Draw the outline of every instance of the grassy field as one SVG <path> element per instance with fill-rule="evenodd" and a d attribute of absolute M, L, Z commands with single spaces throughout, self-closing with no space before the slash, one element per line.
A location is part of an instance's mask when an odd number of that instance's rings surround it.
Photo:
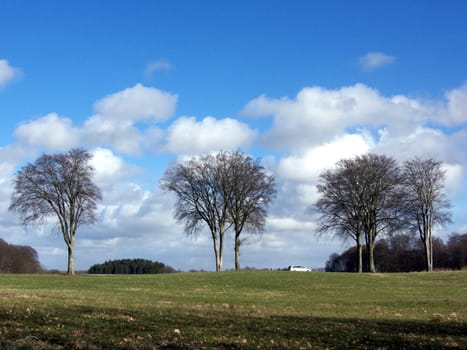
<path fill-rule="evenodd" d="M 451 272 L 392 274 L 298 273 L 282 271 L 244 272 L 219 273 L 181 273 L 165 275 L 114 276 L 0 275 L 0 349 L 288 349 L 463 349 L 467 347 L 467 272 Z"/>

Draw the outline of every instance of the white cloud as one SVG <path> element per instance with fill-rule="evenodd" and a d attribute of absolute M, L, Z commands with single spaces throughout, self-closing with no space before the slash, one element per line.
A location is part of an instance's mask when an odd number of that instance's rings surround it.
<path fill-rule="evenodd" d="M 317 227 L 315 223 L 310 221 L 302 221 L 295 218 L 289 217 L 272 217 L 267 219 L 268 228 L 274 231 L 296 231 L 300 232 L 313 230 Z"/>
<path fill-rule="evenodd" d="M 91 152 L 93 156 L 91 160 L 91 164 L 94 169 L 94 179 L 100 186 L 104 186 L 115 183 L 116 180 L 130 175 L 135 173 L 136 167 L 125 164 L 121 157 L 115 155 L 110 149 L 102 148 L 96 148 Z"/>
<path fill-rule="evenodd" d="M 463 165 L 459 164 L 451 164 L 445 163 L 441 166 L 445 172 L 445 185 L 446 193 L 449 198 L 455 198 L 461 192 L 462 188 L 462 182 L 464 178 L 464 169 Z"/>
<path fill-rule="evenodd" d="M 145 78 L 146 80 L 150 80 L 155 71 L 167 71 L 173 69 L 172 65 L 169 61 L 163 60 L 158 60 L 156 61 L 149 62 L 146 66 L 145 71 Z"/>
<path fill-rule="evenodd" d="M 467 84 L 465 84 L 459 88 L 450 90 L 446 94 L 446 105 L 447 113 L 440 113 L 440 117 L 438 121 L 441 125 L 456 125 L 463 124 L 467 123 Z"/>
<path fill-rule="evenodd" d="M 20 71 L 16 68 L 12 67 L 7 60 L 3 59 L 0 59 L 0 87 L 2 87 L 19 75 Z"/>
<path fill-rule="evenodd" d="M 132 122 L 124 121 L 112 120 L 101 115 L 95 115 L 86 120 L 83 130 L 84 139 L 86 143 L 95 146 L 101 145 L 114 147 L 117 151 L 132 155 L 136 155 L 140 153 L 140 147 L 143 140 L 141 133 L 134 125 Z"/>
<path fill-rule="evenodd" d="M 444 159 L 449 152 L 449 142 L 447 142 L 446 137 L 440 130 L 432 128 L 420 126 L 413 128 L 409 128 L 403 133 L 395 133 L 389 129 L 382 129 L 379 131 L 380 137 L 379 143 L 375 147 L 375 152 L 382 153 L 391 156 L 400 161 L 404 161 L 415 156 L 422 158 L 440 158 Z"/>
<path fill-rule="evenodd" d="M 44 147 L 55 151 L 76 146 L 79 141 L 79 135 L 78 130 L 73 127 L 71 119 L 59 116 L 55 113 L 50 113 L 50 114 L 20 125 L 14 132 L 16 138 L 21 143 L 32 146 Z"/>
<path fill-rule="evenodd" d="M 300 150 L 332 140 L 336 135 L 343 134 L 348 128 L 357 128 L 362 125 L 371 128 L 380 128 L 386 125 L 395 131 L 404 132 L 414 126 L 424 122 L 432 109 L 419 101 L 402 96 L 385 97 L 380 95 L 378 91 L 362 84 L 355 85 L 334 90 L 329 90 L 318 87 L 310 87 L 302 89 L 297 95 L 295 99 L 284 98 L 276 99 L 261 96 L 249 102 L 242 110 L 242 114 L 250 116 L 273 116 L 273 127 L 264 136 L 264 143 L 278 149 Z"/>
<path fill-rule="evenodd" d="M 160 122 L 169 118 L 174 112 L 177 100 L 177 96 L 162 91 L 155 88 L 142 86 L 140 83 L 133 87 L 123 90 L 103 98 L 95 103 L 96 114 L 90 117 L 85 123 L 83 129 L 85 139 L 90 145 L 98 146 L 103 144 L 114 147 L 118 151 L 128 154 L 135 155 L 141 152 L 141 146 L 144 141 L 144 137 L 141 131 L 142 125 L 137 126 L 138 123 L 147 122 Z"/>
<path fill-rule="evenodd" d="M 202 120 L 198 121 L 193 117 L 181 117 L 174 122 L 169 128 L 167 132 L 167 139 L 166 150 L 170 152 L 189 155 L 221 150 L 230 150 L 248 146 L 252 143 L 256 136 L 256 132 L 250 129 L 248 125 L 242 123 L 234 119 L 228 118 L 218 120 L 213 117 L 206 117 Z"/>
<path fill-rule="evenodd" d="M 320 173 L 324 170 L 332 167 L 335 163 L 341 159 L 348 158 L 367 153 L 373 145 L 373 141 L 369 135 L 363 134 L 349 134 L 338 137 L 331 142 L 310 149 L 299 155 L 291 155 L 283 157 L 280 162 L 278 168 L 278 174 L 282 179 L 305 182 L 312 182 L 316 181 Z"/>
<path fill-rule="evenodd" d="M 151 119 L 157 121 L 163 121 L 170 117 L 174 112 L 177 100 L 177 96 L 168 93 L 152 87 L 146 87 L 140 84 L 136 84 L 135 86 L 104 97 L 95 103 L 94 107 L 98 115 L 102 115 L 106 119 L 118 122 L 133 122 Z"/>
<path fill-rule="evenodd" d="M 363 69 L 368 70 L 373 70 L 392 63 L 395 61 L 395 57 L 381 52 L 370 52 L 365 55 L 361 57 L 360 57 L 359 61 Z"/>

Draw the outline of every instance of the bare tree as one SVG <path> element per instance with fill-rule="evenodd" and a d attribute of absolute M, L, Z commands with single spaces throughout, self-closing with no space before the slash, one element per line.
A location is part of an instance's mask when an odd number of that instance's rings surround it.
<path fill-rule="evenodd" d="M 189 235 L 197 234 L 202 227 L 203 223 L 207 225 L 212 237 L 216 262 L 216 271 L 222 271 L 224 238 L 227 231 L 233 226 L 235 237 L 235 263 L 236 269 L 240 269 L 240 246 L 242 241 L 240 236 L 244 229 L 250 232 L 259 233 L 263 231 L 267 214 L 267 207 L 275 195 L 274 180 L 272 176 L 267 175 L 266 170 L 256 161 L 240 152 L 230 152 L 222 151 L 214 155 L 207 155 L 193 158 L 185 163 L 175 165 L 167 169 L 161 180 L 161 187 L 167 191 L 174 192 L 177 197 L 174 217 L 177 221 L 185 223 L 185 232 Z"/>
<path fill-rule="evenodd" d="M 358 181 L 361 191 L 361 198 L 363 206 L 363 215 L 361 222 L 365 233 L 366 245 L 368 250 L 369 268 L 370 272 L 376 272 L 374 257 L 374 249 L 377 237 L 384 233 L 390 233 L 402 227 L 401 204 L 401 180 L 399 167 L 394 159 L 384 155 L 368 154 L 356 158 L 355 161 L 357 171 Z"/>
<path fill-rule="evenodd" d="M 221 154 L 216 155 L 208 155 L 194 158 L 182 164 L 177 164 L 168 168 L 161 179 L 161 188 L 166 191 L 174 192 L 177 198 L 174 216 L 177 222 L 183 222 L 185 225 L 185 231 L 189 236 L 198 233 L 204 223 L 208 226 L 213 241 L 213 245 L 216 263 L 216 272 L 222 271 L 224 237 L 227 230 L 230 226 L 227 207 L 223 197 L 224 194 L 220 186 L 220 170 Z"/>
<path fill-rule="evenodd" d="M 266 169 L 260 165 L 260 159 L 255 160 L 241 152 L 238 151 L 234 152 L 222 152 L 218 155 L 221 160 L 220 165 L 222 169 L 221 187 L 224 194 L 223 198 L 227 206 L 230 221 L 232 222 L 234 231 L 235 267 L 236 271 L 240 269 L 240 247 L 243 241 L 239 238 L 244 229 L 252 233 L 262 233 L 264 229 L 267 213 L 267 208 L 276 195 L 275 184 L 273 176 L 267 174 Z"/>
<path fill-rule="evenodd" d="M 362 272 L 362 250 L 363 230 L 362 225 L 363 207 L 361 199 L 361 190 L 358 185 L 357 177 L 355 174 L 354 160 L 341 160 L 335 165 L 334 169 L 328 170 L 321 174 L 317 188 L 320 196 L 314 207 L 316 211 L 320 216 L 319 221 L 320 223 L 318 231 L 319 235 L 330 233 L 345 240 L 350 239 L 356 241 L 358 252 L 358 272 Z"/>
<path fill-rule="evenodd" d="M 74 275 L 74 256 L 75 240 L 77 229 L 81 224 L 93 224 L 96 220 L 96 212 L 97 208 L 96 201 L 102 199 L 100 189 L 92 182 L 93 169 L 89 162 L 92 156 L 87 150 L 79 149 L 72 149 L 66 153 L 44 154 L 33 163 L 28 164 L 18 171 L 14 180 L 14 188 L 9 209 L 19 215 L 24 225 L 32 223 L 44 222 L 48 217 L 55 217 L 58 221 L 57 225 L 62 234 L 68 250 L 68 274 Z"/>
<path fill-rule="evenodd" d="M 451 222 L 450 214 L 448 210 L 451 206 L 443 192 L 445 173 L 441 167 L 441 162 L 431 159 L 423 159 L 415 158 L 404 163 L 404 169 L 403 174 L 405 195 L 403 209 L 411 229 L 417 231 L 423 243 L 424 247 L 426 262 L 426 268 L 429 272 L 433 270 L 433 227 L 437 225 L 442 225 Z"/>
<path fill-rule="evenodd" d="M 399 197 L 398 187 L 400 183 L 399 168 L 394 160 L 385 156 L 373 154 L 369 154 L 350 159 L 339 161 L 333 170 L 329 170 L 321 174 L 320 182 L 317 186 L 318 191 L 321 195 L 315 205 L 315 209 L 320 215 L 320 225 L 318 230 L 319 234 L 330 232 L 335 235 L 344 239 L 354 239 L 358 249 L 358 271 L 362 272 L 362 240 L 365 236 L 366 246 L 368 250 L 369 268 L 372 273 L 376 271 L 373 253 L 377 236 L 384 232 L 389 232 L 400 226 Z"/>

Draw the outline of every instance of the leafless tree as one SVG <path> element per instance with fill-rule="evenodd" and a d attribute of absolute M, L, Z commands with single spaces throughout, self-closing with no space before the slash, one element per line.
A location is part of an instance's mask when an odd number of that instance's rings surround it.
<path fill-rule="evenodd" d="M 275 195 L 274 180 L 258 162 L 240 152 L 230 152 L 222 151 L 214 155 L 207 155 L 193 158 L 187 162 L 169 167 L 164 174 L 161 180 L 162 189 L 175 193 L 177 198 L 174 216 L 177 222 L 183 222 L 185 226 L 185 232 L 189 235 L 197 234 L 204 224 L 208 226 L 213 242 L 216 261 L 216 271 L 222 270 L 224 240 L 226 232 L 233 226 L 235 238 L 235 263 L 236 269 L 240 269 L 240 246 L 242 241 L 239 237 L 245 228 L 248 232 L 261 233 L 264 228 L 267 211 L 267 207 Z"/>
<path fill-rule="evenodd" d="M 330 233 L 345 240 L 350 239 L 356 241 L 358 252 L 358 272 L 362 272 L 362 250 L 363 230 L 361 221 L 363 214 L 363 208 L 360 191 L 355 173 L 354 160 L 340 160 L 333 169 L 325 171 L 321 174 L 317 188 L 320 196 L 315 205 L 315 210 L 320 216 L 318 233 L 321 235 Z"/>
<path fill-rule="evenodd" d="M 189 235 L 197 234 L 202 227 L 202 223 L 206 224 L 210 231 L 212 239 L 216 263 L 216 272 L 222 271 L 224 237 L 227 230 L 230 226 L 227 207 L 223 197 L 223 193 L 219 183 L 220 175 L 220 154 L 217 155 L 207 155 L 199 157 L 195 157 L 181 164 L 177 164 L 170 167 L 166 170 L 161 180 L 161 186 L 163 190 L 175 193 L 177 200 L 175 206 L 175 212 L 174 216 L 177 222 L 185 223 L 185 232 Z"/>
<path fill-rule="evenodd" d="M 400 184 L 399 169 L 394 159 L 382 155 L 370 154 L 350 159 L 339 161 L 333 170 L 329 170 L 321 174 L 317 189 L 321 196 L 316 203 L 315 208 L 320 215 L 320 225 L 318 233 L 322 234 L 329 232 L 345 239 L 352 239 L 356 241 L 358 249 L 358 271 L 362 272 L 362 240 L 365 236 L 366 246 L 368 250 L 369 268 L 372 273 L 376 271 L 373 252 L 377 236 L 384 232 L 389 232 L 401 226 L 399 207 L 400 192 L 398 188 Z"/>
<path fill-rule="evenodd" d="M 429 272 L 433 270 L 433 227 L 437 225 L 442 225 L 451 222 L 449 210 L 450 204 L 443 193 L 445 174 L 441 167 L 441 162 L 431 159 L 423 159 L 415 158 L 404 163 L 403 177 L 404 181 L 404 201 L 403 210 L 411 229 L 417 231 L 424 246 L 426 261 L 426 268 Z"/>
<path fill-rule="evenodd" d="M 355 161 L 357 170 L 359 185 L 361 189 L 361 196 L 363 207 L 363 215 L 361 222 L 365 233 L 366 245 L 368 250 L 369 266 L 370 272 L 376 272 L 374 257 L 374 248 L 377 237 L 384 233 L 390 233 L 402 228 L 401 201 L 401 179 L 399 167 L 394 159 L 385 155 L 367 154 L 356 158 Z"/>
<path fill-rule="evenodd" d="M 259 159 L 255 160 L 241 152 L 236 151 L 234 152 L 222 152 L 218 155 L 221 159 L 220 165 L 222 170 L 221 187 L 224 194 L 224 200 L 227 206 L 230 221 L 232 222 L 234 231 L 235 267 L 236 271 L 240 269 L 240 248 L 242 241 L 240 237 L 244 229 L 249 232 L 254 233 L 262 233 L 264 229 L 267 213 L 267 207 L 276 196 L 275 183 L 273 176 L 269 175 L 264 167 L 260 163 Z"/>
<path fill-rule="evenodd" d="M 81 224 L 93 224 L 96 220 L 96 212 L 97 208 L 96 201 L 102 199 L 101 190 L 92 182 L 93 169 L 89 162 L 92 155 L 83 149 L 77 148 L 64 153 L 44 154 L 33 163 L 28 164 L 18 171 L 14 180 L 14 191 L 11 198 L 10 210 L 18 214 L 24 225 L 34 223 L 43 222 L 50 217 L 54 217 L 58 220 L 57 225 L 62 234 L 68 250 L 68 274 L 74 275 L 74 256 L 75 240 L 77 229 Z"/>

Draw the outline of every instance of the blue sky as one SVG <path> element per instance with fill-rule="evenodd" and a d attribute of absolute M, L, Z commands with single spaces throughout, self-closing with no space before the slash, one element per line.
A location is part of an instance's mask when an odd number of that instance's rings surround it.
<path fill-rule="evenodd" d="M 194 155 L 224 149 L 240 149 L 254 156 L 259 156 L 277 179 L 279 192 L 262 239 L 252 238 L 242 253 L 243 264 L 260 267 L 282 267 L 293 263 L 321 267 L 331 253 L 345 249 L 343 243 L 315 239 L 312 234 L 316 224 L 307 209 L 316 199 L 315 185 L 318 174 L 339 159 L 367 152 L 385 153 L 401 161 L 414 156 L 440 158 L 447 172 L 446 191 L 453 205 L 455 224 L 437 233 L 444 239 L 451 231 L 466 232 L 467 100 L 467 3 L 463 1 L 135 1 L 1 1 L 0 12 L 0 237 L 12 243 L 32 245 L 39 253 L 42 264 L 49 268 L 66 268 L 66 254 L 63 241 L 47 227 L 22 227 L 7 209 L 14 172 L 43 152 L 61 151 L 80 145 L 95 154 L 96 180 L 104 191 L 97 225 L 78 231 L 77 267 L 83 269 L 108 258 L 141 257 L 162 261 L 180 269 L 214 269 L 214 260 L 207 234 L 195 240 L 187 238 L 171 218 L 173 198 L 158 189 L 159 177 L 169 164 Z M 233 267 L 233 247 L 226 246 L 226 268 Z"/>

